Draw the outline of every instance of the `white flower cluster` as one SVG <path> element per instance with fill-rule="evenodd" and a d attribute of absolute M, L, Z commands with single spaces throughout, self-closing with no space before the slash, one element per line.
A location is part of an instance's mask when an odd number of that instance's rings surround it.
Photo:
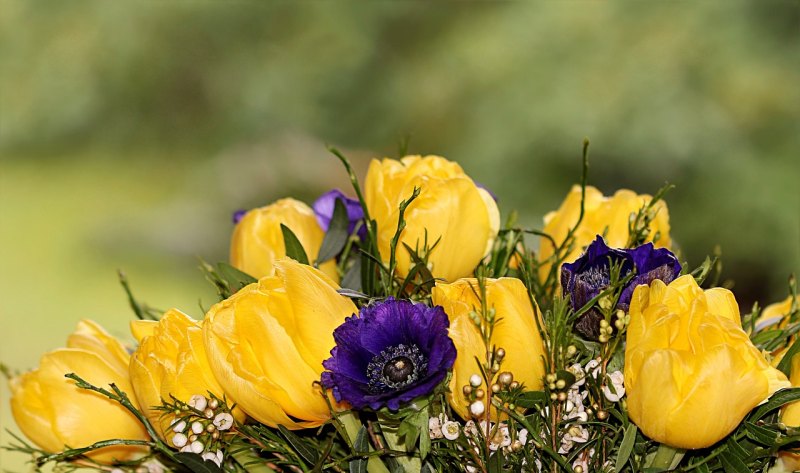
<path fill-rule="evenodd" d="M 169 424 L 173 434 L 170 440 L 173 446 L 177 448 L 182 452 L 189 452 L 199 454 L 205 460 L 213 461 L 219 466 L 223 463 L 224 456 L 222 450 L 214 447 L 220 437 L 220 433 L 228 430 L 233 426 L 234 418 L 229 412 L 222 410 L 220 402 L 216 398 L 209 399 L 202 395 L 196 394 L 191 397 L 187 405 L 192 408 L 190 416 L 177 417 Z"/>
<path fill-rule="evenodd" d="M 585 388 L 587 374 L 596 379 L 601 373 L 599 360 L 592 359 L 583 366 L 577 362 L 567 369 L 577 378 L 568 391 L 562 418 L 567 421 L 558 454 L 567 454 L 573 449 L 576 443 L 582 444 L 589 441 L 589 431 L 583 424 L 587 422 L 592 410 L 584 404 L 590 394 Z M 619 402 L 625 394 L 624 381 L 624 375 L 620 370 L 608 374 L 602 384 L 602 391 L 607 400 L 611 402 Z M 580 454 L 573 464 L 575 471 L 588 471 L 588 461 L 594 453 L 594 448 Z"/>

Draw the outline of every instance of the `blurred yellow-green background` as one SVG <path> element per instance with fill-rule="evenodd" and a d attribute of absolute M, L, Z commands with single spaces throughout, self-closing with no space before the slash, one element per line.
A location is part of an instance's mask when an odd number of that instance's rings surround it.
<path fill-rule="evenodd" d="M 579 174 L 582 137 L 592 139 L 590 182 L 609 194 L 621 186 L 652 193 L 668 181 L 678 186 L 668 196 L 673 236 L 694 266 L 719 243 L 723 253 L 725 279 L 731 279 L 742 308 L 785 298 L 787 275 L 800 269 L 800 10 L 799 2 L 547 2 L 265 2 L 31 2 L 0 0 L 0 312 L 3 333 L 0 360 L 14 369 L 33 368 L 42 352 L 59 346 L 81 317 L 94 318 L 125 339 L 130 315 L 115 272 L 123 268 L 140 298 L 159 308 L 179 307 L 197 317 L 215 298 L 197 268 L 198 256 L 214 262 L 226 258 L 231 212 L 290 195 L 310 201 L 330 187 L 347 187 L 344 171 L 325 149 L 326 142 L 344 149 L 362 173 L 372 156 L 395 155 L 398 141 L 408 133 L 412 152 L 439 154 L 460 162 L 474 178 L 496 192 L 504 213 L 517 208 L 525 225 L 539 228 L 543 213 L 556 207 Z M 2 451 L 1 469 L 26 472 L 23 455 Z M 8 389 L 2 384 L 2 427 L 15 431 L 8 407 Z"/>

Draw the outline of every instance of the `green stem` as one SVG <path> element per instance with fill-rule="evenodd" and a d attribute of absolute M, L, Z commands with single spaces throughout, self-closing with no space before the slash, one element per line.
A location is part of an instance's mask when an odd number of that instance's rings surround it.
<path fill-rule="evenodd" d="M 337 418 L 344 428 L 351 445 L 354 443 L 360 429 L 363 426 L 352 411 L 348 411 L 338 416 Z M 382 461 L 377 457 L 373 456 L 368 459 L 367 470 L 370 473 L 389 473 L 388 469 Z"/>
<path fill-rule="evenodd" d="M 235 460 L 235 461 L 249 472 L 260 473 L 273 473 L 274 470 L 267 465 L 264 459 L 259 457 L 252 448 L 239 448 L 235 449 L 231 449 L 232 453 L 231 454 Z"/>
<path fill-rule="evenodd" d="M 652 460 L 648 466 L 652 468 L 659 468 L 669 472 L 678 466 L 677 465 L 682 459 L 685 454 L 685 450 L 673 448 L 663 444 L 661 444 Z"/>

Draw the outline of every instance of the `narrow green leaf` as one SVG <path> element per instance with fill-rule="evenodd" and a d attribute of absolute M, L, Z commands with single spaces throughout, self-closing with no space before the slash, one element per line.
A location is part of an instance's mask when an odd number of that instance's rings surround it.
<path fill-rule="evenodd" d="M 698 473 L 711 473 L 710 467 L 709 467 L 707 463 L 703 463 L 698 466 L 695 470 Z"/>
<path fill-rule="evenodd" d="M 435 473 L 436 471 L 431 465 L 430 463 L 426 462 L 422 467 L 420 471 L 420 473 Z"/>
<path fill-rule="evenodd" d="M 358 453 L 368 453 L 370 445 L 368 439 L 367 431 L 366 427 L 362 425 L 359 430 L 356 436 L 354 443 L 354 450 Z"/>
<path fill-rule="evenodd" d="M 502 449 L 499 449 L 490 457 L 487 465 L 488 473 L 503 473 L 503 465 L 505 461 L 505 456 Z"/>
<path fill-rule="evenodd" d="M 748 438 L 758 443 L 767 446 L 773 446 L 778 436 L 777 432 L 750 422 L 745 422 L 744 424 Z"/>
<path fill-rule="evenodd" d="M 638 430 L 636 424 L 630 423 L 626 429 L 620 446 L 615 466 L 615 471 L 622 471 L 622 469 L 629 458 L 634 446 Z"/>
<path fill-rule="evenodd" d="M 417 415 L 416 423 L 420 433 L 419 438 L 419 451 L 421 460 L 425 460 L 430 452 L 431 448 L 431 441 L 429 433 L 428 435 L 429 423 L 429 418 L 427 410 L 422 410 L 418 416 Z"/>
<path fill-rule="evenodd" d="M 285 251 L 287 256 L 303 264 L 310 264 L 306 253 L 301 243 L 294 233 L 285 225 L 281 223 L 281 229 L 283 236 L 285 247 Z"/>
<path fill-rule="evenodd" d="M 357 434 L 353 445 L 356 454 L 365 454 L 369 452 L 369 444 L 366 427 L 362 425 Z M 350 473 L 367 473 L 368 458 L 360 457 L 359 458 L 355 458 L 349 462 L 349 469 Z"/>
<path fill-rule="evenodd" d="M 765 403 L 757 408 L 748 418 L 753 421 L 761 420 L 763 418 L 772 411 L 786 404 L 800 399 L 800 388 L 789 388 L 787 389 L 779 390 Z"/>
<path fill-rule="evenodd" d="M 320 264 L 335 258 L 343 249 L 349 237 L 348 228 L 350 224 L 346 208 L 341 199 L 335 199 L 334 210 L 329 226 L 322 243 L 316 263 Z"/>
<path fill-rule="evenodd" d="M 318 453 L 316 449 L 312 448 L 298 436 L 280 424 L 278 427 L 281 433 L 300 456 L 307 462 L 313 465 L 318 461 Z"/>
<path fill-rule="evenodd" d="M 344 288 L 360 292 L 362 288 L 362 277 L 361 273 L 362 263 L 362 258 L 358 257 L 353 259 L 353 264 L 345 273 L 341 281 L 341 287 Z"/>
<path fill-rule="evenodd" d="M 257 282 L 257 279 L 250 275 L 224 262 L 217 263 L 217 269 L 220 276 L 229 283 L 230 287 L 235 291 L 251 283 Z"/>
<path fill-rule="evenodd" d="M 535 408 L 542 405 L 546 402 L 546 397 L 544 391 L 529 391 L 523 393 L 517 398 L 516 405 L 525 408 Z"/>
<path fill-rule="evenodd" d="M 223 473 L 223 470 L 213 462 L 209 460 L 205 460 L 198 454 L 187 452 L 181 452 L 174 455 L 180 463 L 185 466 L 194 473 Z"/>
<path fill-rule="evenodd" d="M 726 473 L 751 473 L 750 469 L 747 466 L 744 462 L 735 455 L 729 452 L 723 452 L 720 456 L 720 458 L 723 468 Z"/>
<path fill-rule="evenodd" d="M 739 458 L 737 459 L 743 460 L 747 458 L 750 454 L 745 447 L 738 443 L 733 437 L 729 437 L 726 443 L 727 448 L 729 453 Z"/>
<path fill-rule="evenodd" d="M 800 350 L 800 338 L 798 338 L 791 346 L 779 363 L 777 367 L 780 371 L 784 373 L 788 377 L 791 373 L 791 365 L 792 359 Z"/>

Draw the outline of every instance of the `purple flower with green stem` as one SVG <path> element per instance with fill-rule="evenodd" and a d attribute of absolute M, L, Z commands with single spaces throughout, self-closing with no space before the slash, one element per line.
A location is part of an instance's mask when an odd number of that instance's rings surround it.
<path fill-rule="evenodd" d="M 345 401 L 355 409 L 369 408 L 375 410 L 387 407 L 395 412 L 404 403 L 429 394 L 444 380 L 456 357 L 455 345 L 448 335 L 449 319 L 441 307 L 429 307 L 423 304 L 390 298 L 362 308 L 359 314 L 348 318 L 334 332 L 335 347 L 331 351 L 331 357 L 323 362 L 324 369 L 321 379 L 323 386 L 332 389 L 335 399 L 339 402 Z"/>
<path fill-rule="evenodd" d="M 642 284 L 650 284 L 654 279 L 659 279 L 668 284 L 681 273 L 681 265 L 672 252 L 664 248 L 655 249 L 651 242 L 633 249 L 609 248 L 599 234 L 594 241 L 589 245 L 583 255 L 573 262 L 564 264 L 561 269 L 561 283 L 564 295 L 568 297 L 572 308 L 578 310 L 611 285 L 611 264 L 621 265 L 620 278 L 624 278 L 634 271 L 634 275 L 622 289 L 616 307 L 627 312 L 635 288 Z M 597 308 L 592 308 L 578 318 L 575 324 L 575 330 L 587 339 L 597 340 L 599 335 L 599 323 L 603 317 Z"/>
<path fill-rule="evenodd" d="M 327 231 L 332 220 L 335 207 L 336 200 L 341 200 L 345 207 L 349 222 L 348 233 L 352 234 L 357 223 L 364 219 L 363 208 L 358 200 L 347 197 L 344 193 L 337 189 L 333 189 L 320 196 L 312 205 L 317 221 L 323 230 Z M 358 234 L 363 239 L 366 235 L 366 228 L 363 224 L 359 230 Z"/>

